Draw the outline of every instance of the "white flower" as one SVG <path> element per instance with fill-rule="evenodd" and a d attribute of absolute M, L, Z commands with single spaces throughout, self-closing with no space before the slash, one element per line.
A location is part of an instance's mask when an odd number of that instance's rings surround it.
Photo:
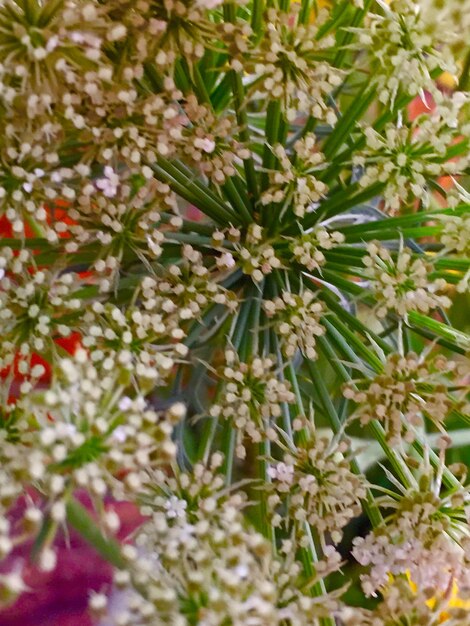
<path fill-rule="evenodd" d="M 216 144 L 214 140 L 207 138 L 196 138 L 194 141 L 195 148 L 196 147 L 201 149 L 205 152 L 209 154 L 213 152 L 215 150 Z"/>
<path fill-rule="evenodd" d="M 175 496 L 171 496 L 165 504 L 165 508 L 167 512 L 167 517 L 170 519 L 174 518 L 185 519 L 186 516 L 187 502 L 178 498 Z"/>
<path fill-rule="evenodd" d="M 292 483 L 294 476 L 294 469 L 292 465 L 288 465 L 282 462 L 269 467 L 268 472 L 269 476 L 272 478 L 288 485 Z"/>
<path fill-rule="evenodd" d="M 113 168 L 109 166 L 105 166 L 104 171 L 104 177 L 96 180 L 96 185 L 103 193 L 107 197 L 111 198 L 116 196 L 120 183 L 120 179 L 119 175 L 114 172 Z"/>
<path fill-rule="evenodd" d="M 196 0 L 196 4 L 201 7 L 201 8 L 210 10 L 215 8 L 222 4 L 224 0 Z"/>
<path fill-rule="evenodd" d="M 372 242 L 367 247 L 369 255 L 363 258 L 363 262 L 366 267 L 365 274 L 369 280 L 370 288 L 377 303 L 375 309 L 378 317 L 383 318 L 390 312 L 394 312 L 405 318 L 410 311 L 417 311 L 426 313 L 438 307 L 447 308 L 452 304 L 450 298 L 444 294 L 447 289 L 447 282 L 440 278 L 430 279 L 429 274 L 431 267 L 418 257 L 414 257 L 411 251 L 406 248 L 402 249 L 394 258 L 388 249 Z"/>

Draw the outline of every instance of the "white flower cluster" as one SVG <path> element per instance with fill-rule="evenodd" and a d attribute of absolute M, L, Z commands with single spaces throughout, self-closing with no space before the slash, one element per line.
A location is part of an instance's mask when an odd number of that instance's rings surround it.
<path fill-rule="evenodd" d="M 370 243 L 367 247 L 368 255 L 363 260 L 366 267 L 365 274 L 369 282 L 369 287 L 373 293 L 376 304 L 375 310 L 378 318 L 384 318 L 389 312 L 393 312 L 405 318 L 409 312 L 416 311 L 427 313 L 439 307 L 448 308 L 451 304 L 451 299 L 444 293 L 447 289 L 447 284 L 445 280 L 440 278 L 433 279 L 429 277 L 430 265 L 425 263 L 421 258 L 413 258 L 412 252 L 405 247 L 395 258 L 388 249 L 375 243 Z"/>
<path fill-rule="evenodd" d="M 418 589 L 434 589 L 445 595 L 455 582 L 463 589 L 468 587 L 468 570 L 470 558 L 470 541 L 464 508 L 468 498 L 468 491 L 464 488 L 439 496 L 439 477 L 435 476 L 431 479 L 424 473 L 419 486 L 412 487 L 395 497 L 386 495 L 383 499 L 383 506 L 392 510 L 387 523 L 378 527 L 364 538 L 360 537 L 354 540 L 353 555 L 361 565 L 368 567 L 368 573 L 361 576 L 362 585 L 367 595 L 375 595 L 377 591 L 386 586 L 391 576 L 408 575 Z"/>
<path fill-rule="evenodd" d="M 371 64 L 372 81 L 377 85 L 379 99 L 385 103 L 394 103 L 398 94 L 403 92 L 411 96 L 419 95 L 424 90 L 436 91 L 434 83 L 435 72 L 440 70 L 455 74 L 457 69 L 454 59 L 449 47 L 455 40 L 455 35 L 448 23 L 442 23 L 439 18 L 440 14 L 431 14 L 424 10 L 420 10 L 419 4 L 411 0 L 392 0 L 389 4 L 384 0 L 376 0 L 382 9 L 382 13 L 371 13 L 366 27 L 349 29 L 357 35 L 357 42 L 351 47 L 367 50 L 368 60 Z"/>
<path fill-rule="evenodd" d="M 39 379 L 46 373 L 43 364 L 34 364 L 33 354 L 38 353 L 53 358 L 57 350 L 56 341 L 68 337 L 71 333 L 70 326 L 63 321 L 67 318 L 75 318 L 80 315 L 81 301 L 76 293 L 84 283 L 75 272 L 62 272 L 60 266 L 41 269 L 37 267 L 32 253 L 25 249 L 17 253 L 9 248 L 2 248 L 0 255 L 0 271 L 4 274 L 1 280 L 0 301 L 0 369 L 8 368 L 10 377 L 14 373 L 12 368 L 16 360 L 21 375 L 26 378 L 21 385 L 21 393 L 28 393 L 33 385 L 27 378 Z"/>
<path fill-rule="evenodd" d="M 215 9 L 221 4 L 221 0 L 135 0 L 124 4 L 114 0 L 109 4 L 117 11 L 121 21 L 114 26 L 118 34 L 123 33 L 132 44 L 127 51 L 127 62 L 141 66 L 146 62 L 153 61 L 159 70 L 165 74 L 174 72 L 175 64 L 180 57 L 184 58 L 191 64 L 202 57 L 208 43 L 212 41 L 216 32 L 215 25 L 210 19 L 207 10 Z"/>
<path fill-rule="evenodd" d="M 76 131 L 85 143 L 86 149 L 84 161 L 95 160 L 104 166 L 103 175 L 99 176 L 95 186 L 107 197 L 115 197 L 121 182 L 124 171 L 137 173 L 147 179 L 151 178 L 148 167 L 156 162 L 159 157 L 168 157 L 184 146 L 183 133 L 187 119 L 181 110 L 179 102 L 183 97 L 171 78 L 166 78 L 160 93 L 150 95 L 139 93 L 131 82 L 135 78 L 132 74 L 127 81 L 101 84 L 98 78 L 96 86 L 96 94 L 90 103 L 80 93 L 80 98 L 72 98 L 68 114 L 78 127 Z"/>
<path fill-rule="evenodd" d="M 439 240 L 443 245 L 446 252 L 466 257 L 470 256 L 470 217 L 465 215 L 443 215 L 434 216 L 442 225 L 442 230 L 439 236 Z"/>
<path fill-rule="evenodd" d="M 181 148 L 183 158 L 204 174 L 216 184 L 223 184 L 227 177 L 234 176 L 236 172 L 235 163 L 248 158 L 249 152 L 233 139 L 237 132 L 235 120 L 229 117 L 217 116 L 207 105 L 199 104 L 195 95 L 189 95 L 184 106 L 184 110 L 188 120 L 182 133 L 183 141 Z"/>
<path fill-rule="evenodd" d="M 100 262 L 109 264 L 111 258 L 115 264 L 115 273 L 119 270 L 124 258 L 133 253 L 138 257 L 145 257 L 152 261 L 160 257 L 165 237 L 160 221 L 162 211 L 175 211 L 175 198 L 168 185 L 155 180 L 148 180 L 138 189 L 133 189 L 131 181 L 126 181 L 124 175 L 119 178 L 120 183 L 114 195 L 97 194 L 94 184 L 87 183 L 81 189 L 75 204 L 66 207 L 67 223 L 59 219 L 55 220 L 54 230 L 71 235 L 65 242 L 65 250 L 72 254 L 93 243 L 100 246 Z M 179 224 L 178 216 L 172 216 L 168 229 Z M 144 173 L 151 175 L 150 167 Z"/>
<path fill-rule="evenodd" d="M 251 276 L 255 282 L 261 282 L 266 275 L 270 274 L 273 270 L 281 267 L 282 263 L 273 246 L 265 239 L 266 231 L 259 225 L 254 223 L 249 225 L 247 235 L 243 243 L 237 246 L 242 271 L 246 274 Z"/>
<path fill-rule="evenodd" d="M 454 585 L 453 589 L 443 594 L 427 585 L 424 589 L 420 589 L 405 576 L 393 577 L 388 585 L 381 590 L 381 600 L 374 609 L 365 609 L 358 607 L 345 607 L 340 612 L 341 623 L 347 626 L 397 626 L 402 624 L 436 626 L 443 624 L 447 626 L 470 626 L 470 619 L 467 607 L 468 601 L 459 597 Z"/>
<path fill-rule="evenodd" d="M 325 228 L 320 226 L 309 232 L 290 242 L 290 248 L 295 259 L 300 265 L 304 266 L 310 271 L 319 270 L 324 264 L 326 260 L 322 250 L 330 250 L 344 242 L 344 235 L 338 231 L 329 231 Z"/>
<path fill-rule="evenodd" d="M 51 242 L 57 241 L 58 234 L 47 226 L 47 206 L 53 206 L 58 198 L 69 200 L 75 198 L 76 193 L 73 187 L 73 179 L 77 177 L 81 167 L 77 166 L 70 168 L 61 166 L 59 159 L 59 144 L 50 138 L 44 138 L 45 132 L 55 135 L 61 131 L 61 126 L 54 121 L 38 129 L 34 128 L 27 133 L 24 128 L 17 129 L 14 124 L 6 121 L 0 144 L 2 159 L 0 166 L 0 212 L 11 222 L 13 234 L 24 237 L 27 220 L 36 220 L 40 228 L 45 228 L 45 233 Z"/>
<path fill-rule="evenodd" d="M 455 97 L 449 101 L 438 106 L 434 112 L 427 115 L 420 116 L 409 126 L 398 126 L 390 124 L 380 133 L 371 127 L 366 127 L 364 131 L 366 146 L 356 153 L 353 159 L 354 164 L 363 167 L 363 174 L 358 182 L 361 186 L 366 187 L 378 181 L 384 183 L 383 195 L 386 209 L 393 213 L 398 211 L 404 201 L 420 200 L 427 206 L 430 201 L 430 192 L 428 182 L 442 176 L 456 176 L 462 174 L 468 165 L 467 150 L 462 150 L 462 155 L 452 160 L 446 158 L 446 154 L 454 140 L 458 140 L 456 130 L 458 112 L 465 102 L 465 98 Z"/>
<path fill-rule="evenodd" d="M 162 472 L 155 482 L 161 487 L 145 494 L 143 510 L 150 520 L 137 532 L 136 547 L 124 547 L 126 568 L 115 574 L 115 590 L 107 609 L 115 624 L 121 626 L 162 624 L 170 626 L 221 626 L 228 623 L 237 626 L 252 624 L 258 626 L 310 626 L 319 624 L 320 618 L 335 607 L 335 602 L 325 594 L 317 598 L 302 592 L 298 583 L 302 576 L 302 566 L 291 556 L 295 551 L 291 542 L 286 542 L 277 557 L 273 555 L 268 542 L 259 534 L 247 528 L 242 513 L 245 499 L 224 489 L 224 478 L 215 472 L 222 461 L 221 455 L 215 454 L 207 467 L 197 463 L 191 475 L 181 473 L 169 477 Z M 339 567 L 337 554 L 330 550 L 326 559 L 318 564 L 314 580 L 320 580 L 323 574 Z"/>
<path fill-rule="evenodd" d="M 316 298 L 316 294 L 308 289 L 303 289 L 298 295 L 289 291 L 283 291 L 281 295 L 273 300 L 263 300 L 263 307 L 267 315 L 272 321 L 274 329 L 281 339 L 281 344 L 283 352 L 288 358 L 292 358 L 298 349 L 309 359 L 317 358 L 316 345 L 316 337 L 324 335 L 325 329 L 320 322 L 325 309 L 323 304 Z"/>
<path fill-rule="evenodd" d="M 318 60 L 319 56 L 334 45 L 334 38 L 330 36 L 317 37 L 321 23 L 325 16 L 323 12 L 319 15 L 315 24 L 303 25 L 298 20 L 298 11 L 300 7 L 293 5 L 289 13 L 272 8 L 268 8 L 266 32 L 256 48 L 248 53 L 246 61 L 240 66 L 255 77 L 253 91 L 256 98 L 273 97 L 278 99 L 287 118 L 290 122 L 297 117 L 299 111 L 312 114 L 316 119 L 326 119 L 328 123 L 334 123 L 336 119 L 335 114 L 327 102 L 327 96 L 342 82 L 341 73 L 326 61 Z M 236 68 L 241 64 L 237 62 Z"/>
<path fill-rule="evenodd" d="M 187 243 L 181 247 L 180 263 L 166 266 L 158 277 L 147 276 L 142 283 L 142 294 L 144 298 L 144 306 L 148 311 L 152 310 L 173 315 L 179 324 L 199 318 L 209 305 L 214 304 L 222 305 L 231 310 L 236 309 L 237 302 L 234 294 L 219 284 L 220 275 L 205 266 L 203 255 Z"/>
<path fill-rule="evenodd" d="M 2 61 L 0 78 L 2 91 L 6 103 L 16 106 L 30 118 L 40 117 L 48 113 L 52 107 L 63 108 L 67 101 L 63 99 L 64 86 L 79 83 L 85 68 L 92 71 L 104 71 L 109 69 L 109 64 L 105 62 L 102 47 L 103 43 L 112 39 L 112 22 L 106 19 L 104 6 L 91 1 L 84 4 L 71 2 L 53 7 L 49 6 L 42 11 L 41 19 L 36 15 L 34 35 L 27 28 L 31 16 L 26 8 L 10 2 L 2 3 L 1 14 L 5 37 L 0 44 L 0 57 Z"/>
<path fill-rule="evenodd" d="M 264 205 L 274 203 L 291 204 L 295 215 L 302 218 L 311 206 L 324 197 L 327 191 L 327 185 L 315 177 L 315 172 L 319 171 L 324 163 L 324 156 L 316 147 L 317 142 L 314 134 L 310 133 L 294 144 L 292 157 L 290 158 L 284 146 L 278 144 L 274 146 L 272 150 L 279 163 L 280 168 L 269 173 L 270 187 L 261 195 L 261 201 Z"/>
<path fill-rule="evenodd" d="M 407 441 L 413 440 L 416 434 L 414 428 L 422 425 L 424 416 L 433 422 L 437 428 L 442 430 L 444 421 L 452 410 L 458 408 L 463 399 L 451 394 L 448 387 L 458 385 L 460 380 L 464 390 L 465 375 L 468 365 L 447 360 L 444 356 L 423 359 L 412 353 L 402 356 L 394 353 L 387 357 L 383 371 L 372 379 L 364 379 L 347 384 L 343 392 L 345 397 L 352 400 L 359 405 L 352 417 L 360 419 L 361 424 L 366 424 L 376 419 L 382 423 L 390 443 L 395 444 L 401 441 L 402 434 Z"/>
<path fill-rule="evenodd" d="M 168 376 L 177 361 L 187 356 L 188 348 L 182 341 L 186 335 L 180 327 L 177 316 L 161 311 L 151 309 L 148 301 L 144 300 L 143 307 L 129 307 L 124 310 L 110 303 L 93 302 L 90 312 L 85 313 L 83 320 L 86 328 L 82 341 L 84 347 L 89 349 L 93 362 L 102 364 L 103 369 L 111 371 L 117 367 L 124 371 L 145 389 L 162 383 Z"/>
<path fill-rule="evenodd" d="M 470 255 L 470 218 L 463 215 L 436 215 L 435 219 L 442 224 L 442 229 L 438 236 L 440 242 L 443 246 L 440 255 L 451 254 L 456 256 L 464 260 L 468 259 Z M 469 291 L 470 287 L 470 267 L 457 284 L 456 288 L 458 292 L 465 293 Z"/>
<path fill-rule="evenodd" d="M 348 444 L 344 441 L 339 441 L 318 436 L 309 422 L 307 428 L 308 435 L 296 445 L 287 447 L 282 461 L 273 463 L 268 471 L 272 481 L 267 487 L 271 493 L 268 498 L 269 509 L 273 511 L 281 511 L 285 506 L 285 511 L 274 513 L 272 523 L 276 526 L 283 524 L 294 524 L 301 537 L 306 523 L 316 529 L 324 542 L 340 543 L 342 536 L 342 530 L 351 519 L 358 515 L 361 509 L 361 502 L 366 496 L 365 480 L 351 471 L 348 456 Z"/>
<path fill-rule="evenodd" d="M 466 35 L 470 26 L 470 4 L 469 0 L 417 0 L 420 13 L 427 24 L 438 24 L 443 32 L 452 34 L 451 38 L 447 40 L 447 44 L 455 54 L 461 52 L 467 42 Z"/>
<path fill-rule="evenodd" d="M 224 365 L 217 373 L 222 383 L 222 387 L 210 409 L 210 414 L 214 417 L 221 417 L 231 422 L 236 430 L 237 434 L 237 455 L 242 458 L 245 456 L 244 439 L 247 435 L 253 442 L 259 442 L 267 437 L 274 440 L 278 437 L 274 428 L 275 420 L 282 415 L 282 403 L 292 403 L 295 399 L 288 383 L 279 379 L 275 371 L 275 361 L 268 357 L 264 358 L 256 357 L 247 363 L 241 362 L 234 350 L 225 350 Z"/>
<path fill-rule="evenodd" d="M 185 417 L 185 406 L 176 403 L 163 413 L 156 412 L 142 396 L 128 397 L 117 368 L 109 371 L 96 367 L 83 349 L 78 349 L 73 358 L 62 360 L 54 378 L 46 391 L 36 391 L 24 396 L 3 423 L 0 432 L 0 521 L 0 550 L 2 557 L 6 557 L 16 545 L 35 537 L 45 516 L 49 515 L 56 528 L 66 520 L 66 505 L 71 493 L 78 489 L 86 489 L 102 518 L 100 522 L 105 531 L 116 531 L 119 521 L 107 515 L 100 505 L 104 496 L 110 493 L 118 500 L 129 499 L 149 481 L 149 470 L 174 460 L 177 448 L 172 440 L 173 426 Z M 29 486 L 28 506 L 23 510 L 23 524 L 10 524 L 8 513 L 10 506 L 20 497 L 24 495 L 25 485 Z M 39 564 L 45 571 L 55 567 L 55 556 L 47 541 Z"/>
<path fill-rule="evenodd" d="M 435 217 L 442 225 L 442 229 L 438 236 L 440 242 L 443 246 L 442 254 L 452 254 L 467 259 L 470 255 L 470 217 L 453 215 L 439 215 Z M 456 286 L 457 291 L 463 293 L 469 291 L 470 279 L 470 268 Z"/>

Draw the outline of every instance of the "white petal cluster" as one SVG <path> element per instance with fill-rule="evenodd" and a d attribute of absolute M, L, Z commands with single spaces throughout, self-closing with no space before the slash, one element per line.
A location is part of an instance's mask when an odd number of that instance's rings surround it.
<path fill-rule="evenodd" d="M 181 153 L 185 160 L 216 184 L 223 184 L 227 178 L 236 175 L 236 162 L 248 157 L 249 153 L 239 142 L 234 139 L 237 133 L 236 122 L 231 116 L 216 116 L 208 106 L 199 103 L 195 95 L 189 95 L 184 107 L 187 119 L 182 135 Z"/>
<path fill-rule="evenodd" d="M 144 298 L 144 308 L 148 311 L 154 311 L 168 315 L 170 319 L 178 320 L 178 324 L 183 324 L 189 320 L 198 319 L 210 304 L 217 304 L 226 307 L 230 310 L 236 308 L 236 295 L 224 288 L 220 283 L 221 276 L 212 268 L 206 267 L 202 253 L 194 249 L 190 244 L 185 244 L 181 250 L 181 262 L 177 264 L 172 264 L 162 269 L 161 276 L 153 278 L 147 275 L 142 284 L 142 294 Z"/>
<path fill-rule="evenodd" d="M 448 41 L 448 45 L 455 54 L 460 53 L 467 42 L 466 35 L 470 26 L 470 4 L 469 0 L 417 0 L 420 13 L 427 24 L 438 24 L 445 33 L 452 33 L 452 37 Z"/>
<path fill-rule="evenodd" d="M 377 0 L 383 12 L 370 14 L 368 26 L 361 28 L 350 28 L 359 37 L 356 46 L 362 49 L 366 48 L 368 59 L 371 64 L 372 80 L 377 85 L 380 100 L 385 103 L 394 103 L 398 94 L 402 92 L 414 97 L 424 90 L 435 90 L 434 79 L 436 70 L 446 71 L 453 75 L 458 71 L 450 47 L 455 41 L 456 37 L 449 23 L 441 22 L 439 13 L 430 14 L 412 0 L 392 0 L 389 4 L 383 0 Z"/>
<path fill-rule="evenodd" d="M 276 439 L 276 432 L 273 427 L 275 420 L 282 415 L 282 403 L 292 403 L 295 399 L 289 383 L 282 380 L 275 373 L 275 361 L 269 357 L 263 358 L 257 357 L 246 363 L 240 361 L 235 351 L 226 349 L 224 357 L 224 365 L 218 372 L 222 387 L 210 409 L 210 414 L 214 417 L 220 417 L 230 421 L 237 433 L 237 453 L 241 458 L 245 456 L 244 440 L 247 435 L 253 442 L 259 442 L 267 438 Z"/>
<path fill-rule="evenodd" d="M 269 173 L 270 187 L 262 194 L 261 201 L 264 204 L 276 203 L 291 204 L 295 215 L 302 218 L 312 205 L 316 204 L 320 199 L 324 197 L 328 189 L 326 184 L 316 178 L 315 172 L 319 171 L 324 163 L 324 156 L 316 149 L 316 139 L 313 133 L 309 133 L 306 137 L 296 142 L 293 148 L 293 157 L 289 157 L 285 147 L 279 144 L 273 147 L 273 152 L 279 163 L 278 169 Z"/>
<path fill-rule="evenodd" d="M 345 442 L 318 436 L 309 423 L 306 437 L 284 454 L 283 461 L 275 462 L 268 470 L 272 481 L 269 486 L 271 494 L 268 500 L 270 510 L 276 511 L 272 521 L 274 525 L 293 524 L 301 537 L 306 523 L 315 528 L 324 541 L 330 540 L 334 543 L 340 542 L 342 537 L 342 528 L 361 511 L 361 500 L 365 498 L 366 491 L 364 478 L 352 473 L 347 455 L 349 445 Z"/>
<path fill-rule="evenodd" d="M 363 588 L 368 595 L 374 595 L 389 582 L 391 576 L 408 575 L 418 588 L 423 590 L 427 588 L 438 590 L 444 595 L 455 582 L 464 589 L 468 584 L 468 570 L 470 554 L 470 539 L 468 535 L 463 507 L 468 498 L 468 494 L 465 488 L 440 498 L 436 492 L 437 476 L 429 483 L 429 476 L 424 476 L 420 486 L 412 487 L 402 493 L 398 499 L 388 496 L 384 502 L 392 511 L 387 523 L 370 532 L 365 538 L 355 538 L 353 554 L 360 564 L 368 568 L 368 572 L 361 577 Z"/>
<path fill-rule="evenodd" d="M 327 97 L 333 89 L 341 83 L 341 73 L 326 61 L 318 60 L 318 55 L 327 50 L 335 43 L 331 36 L 317 37 L 321 21 L 327 16 L 323 13 L 319 16 L 316 24 L 304 25 L 298 22 L 298 6 L 293 5 L 290 13 L 271 8 L 267 11 L 267 29 L 257 48 L 249 52 L 246 61 L 241 64 L 244 69 L 256 76 L 254 98 L 269 96 L 278 99 L 284 112 L 289 120 L 294 120 L 299 111 L 311 114 L 318 119 L 324 119 L 333 124 L 337 117 L 327 102 Z"/>
<path fill-rule="evenodd" d="M 459 112 L 467 100 L 463 94 L 457 94 L 452 98 L 447 99 L 427 114 L 419 116 L 410 126 L 389 124 L 380 133 L 370 126 L 364 129 L 365 147 L 354 155 L 353 162 L 364 170 L 358 184 L 364 187 L 380 181 L 384 185 L 383 196 L 386 209 L 391 213 L 397 212 L 404 202 L 420 201 L 426 206 L 431 202 L 431 190 L 428 183 L 444 176 L 458 176 L 464 172 L 468 164 L 467 150 L 463 149 L 461 155 L 453 159 L 445 158 L 451 144 L 462 142 L 461 129 L 457 130 Z"/>
<path fill-rule="evenodd" d="M 335 606 L 335 601 L 324 594 L 317 599 L 298 590 L 303 567 L 291 556 L 295 549 L 291 542 L 287 542 L 275 557 L 266 539 L 246 526 L 242 513 L 243 498 L 224 489 L 224 478 L 216 471 L 223 459 L 218 453 L 211 460 L 208 467 L 197 463 L 192 474 L 179 473 L 169 477 L 161 473 L 156 482 L 160 487 L 145 495 L 143 511 L 149 519 L 136 536 L 136 548 L 124 550 L 128 566 L 115 575 L 115 590 L 108 605 L 114 623 L 124 626 L 161 624 L 171 626 L 222 626 L 229 623 L 235 626 L 250 624 L 257 626 L 310 626 Z M 325 572 L 337 569 L 339 562 L 336 554 L 331 549 L 324 561 L 320 562 L 313 579 L 318 581 Z"/>
<path fill-rule="evenodd" d="M 242 271 L 246 274 L 251 276 L 255 282 L 261 282 L 265 276 L 270 274 L 273 270 L 282 267 L 282 263 L 274 248 L 266 237 L 266 230 L 257 224 L 251 224 L 244 242 L 237 246 L 237 250 Z"/>
<path fill-rule="evenodd" d="M 287 357 L 292 358 L 298 349 L 309 359 L 317 358 L 316 345 L 316 337 L 324 335 L 325 329 L 320 322 L 325 309 L 323 304 L 316 298 L 316 294 L 310 290 L 305 289 L 299 294 L 284 291 L 281 295 L 273 300 L 263 300 L 263 306 L 267 315 L 272 321 L 275 330 L 281 339 L 282 350 Z"/>
<path fill-rule="evenodd" d="M 440 242 L 443 246 L 442 254 L 451 254 L 463 259 L 468 259 L 470 255 L 470 218 L 464 215 L 439 215 L 435 217 L 442 225 L 442 229 L 438 236 Z M 458 292 L 465 293 L 469 291 L 470 287 L 470 267 L 457 285 L 456 288 Z"/>
<path fill-rule="evenodd" d="M 65 521 L 66 505 L 71 493 L 79 489 L 85 489 L 99 511 L 99 522 L 105 532 L 116 530 L 116 520 L 111 520 L 101 505 L 104 497 L 111 494 L 118 500 L 128 500 L 149 481 L 149 471 L 174 460 L 176 455 L 176 446 L 172 440 L 173 427 L 185 416 L 185 406 L 176 403 L 163 412 L 156 412 L 141 395 L 128 396 L 117 367 L 110 371 L 96 367 L 84 350 L 80 348 L 73 358 L 63 359 L 47 391 L 35 391 L 21 398 L 13 412 L 5 419 L 0 434 L 0 546 L 1 558 L 8 556 L 16 546 L 35 537 L 45 516 L 49 515 L 52 521 L 59 525 Z M 42 570 L 54 569 L 55 555 L 46 541 L 41 559 Z M 9 509 L 16 500 L 20 517 L 18 523 L 10 524 Z M 30 490 L 24 507 L 19 506 L 17 500 L 24 495 L 25 485 Z M 53 540 L 55 526 L 51 531 Z"/>
<path fill-rule="evenodd" d="M 400 443 L 402 434 L 407 441 L 414 440 L 416 427 L 422 426 L 424 415 L 442 430 L 445 420 L 451 411 L 458 408 L 463 398 L 451 394 L 447 387 L 460 384 L 465 387 L 465 376 L 468 365 L 448 360 L 442 356 L 424 359 L 413 353 L 402 356 L 395 354 L 388 355 L 382 372 L 371 379 L 362 379 L 346 385 L 343 392 L 345 397 L 352 400 L 359 405 L 353 416 L 365 425 L 374 420 L 380 421 L 391 444 Z"/>
<path fill-rule="evenodd" d="M 160 311 L 152 311 L 145 308 L 130 307 L 124 310 L 110 303 L 104 305 L 99 302 L 94 302 L 91 311 L 84 315 L 84 319 L 87 329 L 82 341 L 85 348 L 89 349 L 93 361 L 97 363 L 101 362 L 104 369 L 111 371 L 117 365 L 125 370 L 145 387 L 149 385 L 160 385 L 168 376 L 176 362 L 187 355 L 187 347 L 182 343 L 185 333 L 180 327 L 176 316 Z"/>
<path fill-rule="evenodd" d="M 320 226 L 309 232 L 290 242 L 290 248 L 295 260 L 310 271 L 319 270 L 324 264 L 326 260 L 322 250 L 330 250 L 344 242 L 344 235 L 338 231 L 329 231 L 325 228 Z"/>
<path fill-rule="evenodd" d="M 81 302 L 77 293 L 83 282 L 76 272 L 62 272 L 60 266 L 43 269 L 37 267 L 32 253 L 25 249 L 17 253 L 6 247 L 0 251 L 0 269 L 5 274 L 1 280 L 0 301 L 0 369 L 7 368 L 12 377 L 14 362 L 24 380 L 21 387 L 21 393 L 28 393 L 34 385 L 28 378 L 39 380 L 46 373 L 43 364 L 34 363 L 33 353 L 39 353 L 52 359 L 58 347 L 55 342 L 68 337 L 72 334 L 69 325 L 64 323 L 64 317 L 74 318 L 80 314 Z"/>
<path fill-rule="evenodd" d="M 455 215 L 449 214 L 447 215 L 439 215 L 435 217 L 442 225 L 442 230 L 438 237 L 443 246 L 445 251 L 451 253 L 464 257 L 470 256 L 470 217 L 463 215 Z"/>
<path fill-rule="evenodd" d="M 127 61 L 141 67 L 147 62 L 153 62 L 159 70 L 166 74 L 173 72 L 178 58 L 182 57 L 192 64 L 203 56 L 206 45 L 214 39 L 216 32 L 214 24 L 207 13 L 208 10 L 217 9 L 221 3 L 220 0 L 153 0 L 145 1 L 133 0 L 124 4 L 113 0 L 110 5 L 117 10 L 120 19 L 114 27 L 119 36 L 122 32 L 132 44 L 127 51 Z"/>
<path fill-rule="evenodd" d="M 430 266 L 420 258 L 413 258 L 411 251 L 405 248 L 395 257 L 387 248 L 371 242 L 367 247 L 368 255 L 363 260 L 366 267 L 365 273 L 377 304 L 375 310 L 379 318 L 385 317 L 388 313 L 392 312 L 406 318 L 407 314 L 412 311 L 427 313 L 439 307 L 448 308 L 451 304 L 451 300 L 445 293 L 447 289 L 446 280 L 438 278 L 434 279 L 429 278 Z"/>

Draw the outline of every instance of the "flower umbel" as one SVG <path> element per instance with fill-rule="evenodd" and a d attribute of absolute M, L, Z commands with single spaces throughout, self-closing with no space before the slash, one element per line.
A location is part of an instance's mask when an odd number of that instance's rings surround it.
<path fill-rule="evenodd" d="M 465 300 L 470 279 L 468 193 L 470 118 L 469 0 L 240 0 L 3 0 L 0 9 L 0 431 L 0 623 L 21 618 L 22 593 L 39 598 L 29 576 L 53 571 L 77 533 L 114 569 L 113 583 L 93 590 L 77 584 L 89 598 L 91 619 L 101 626 L 412 626 L 465 625 L 465 605 L 455 606 L 454 589 L 466 603 L 470 528 L 468 487 L 469 353 Z M 117 512 L 135 510 L 133 533 Z"/>

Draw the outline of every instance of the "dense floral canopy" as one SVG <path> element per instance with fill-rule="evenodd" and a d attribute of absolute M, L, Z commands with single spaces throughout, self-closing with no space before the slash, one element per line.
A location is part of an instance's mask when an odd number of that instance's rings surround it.
<path fill-rule="evenodd" d="M 5 0 L 0 3 L 0 387 L 0 607 L 11 606 L 28 587 L 26 563 L 14 558 L 19 546 L 31 545 L 31 561 L 42 572 L 56 567 L 55 537 L 73 526 L 115 568 L 114 586 L 90 592 L 90 611 L 97 623 L 125 626 L 429 626 L 470 624 L 465 596 L 470 586 L 469 487 L 453 448 L 470 424 L 470 338 L 453 313 L 468 295 L 470 279 L 469 155 L 470 129 L 470 0 L 245 0 Z M 120 518 L 103 504 L 106 498 L 136 503 L 143 523 L 123 544 L 116 541 Z M 77 494 L 87 492 L 93 513 L 85 511 Z M 353 525 L 362 514 L 366 530 L 360 535 Z"/>

